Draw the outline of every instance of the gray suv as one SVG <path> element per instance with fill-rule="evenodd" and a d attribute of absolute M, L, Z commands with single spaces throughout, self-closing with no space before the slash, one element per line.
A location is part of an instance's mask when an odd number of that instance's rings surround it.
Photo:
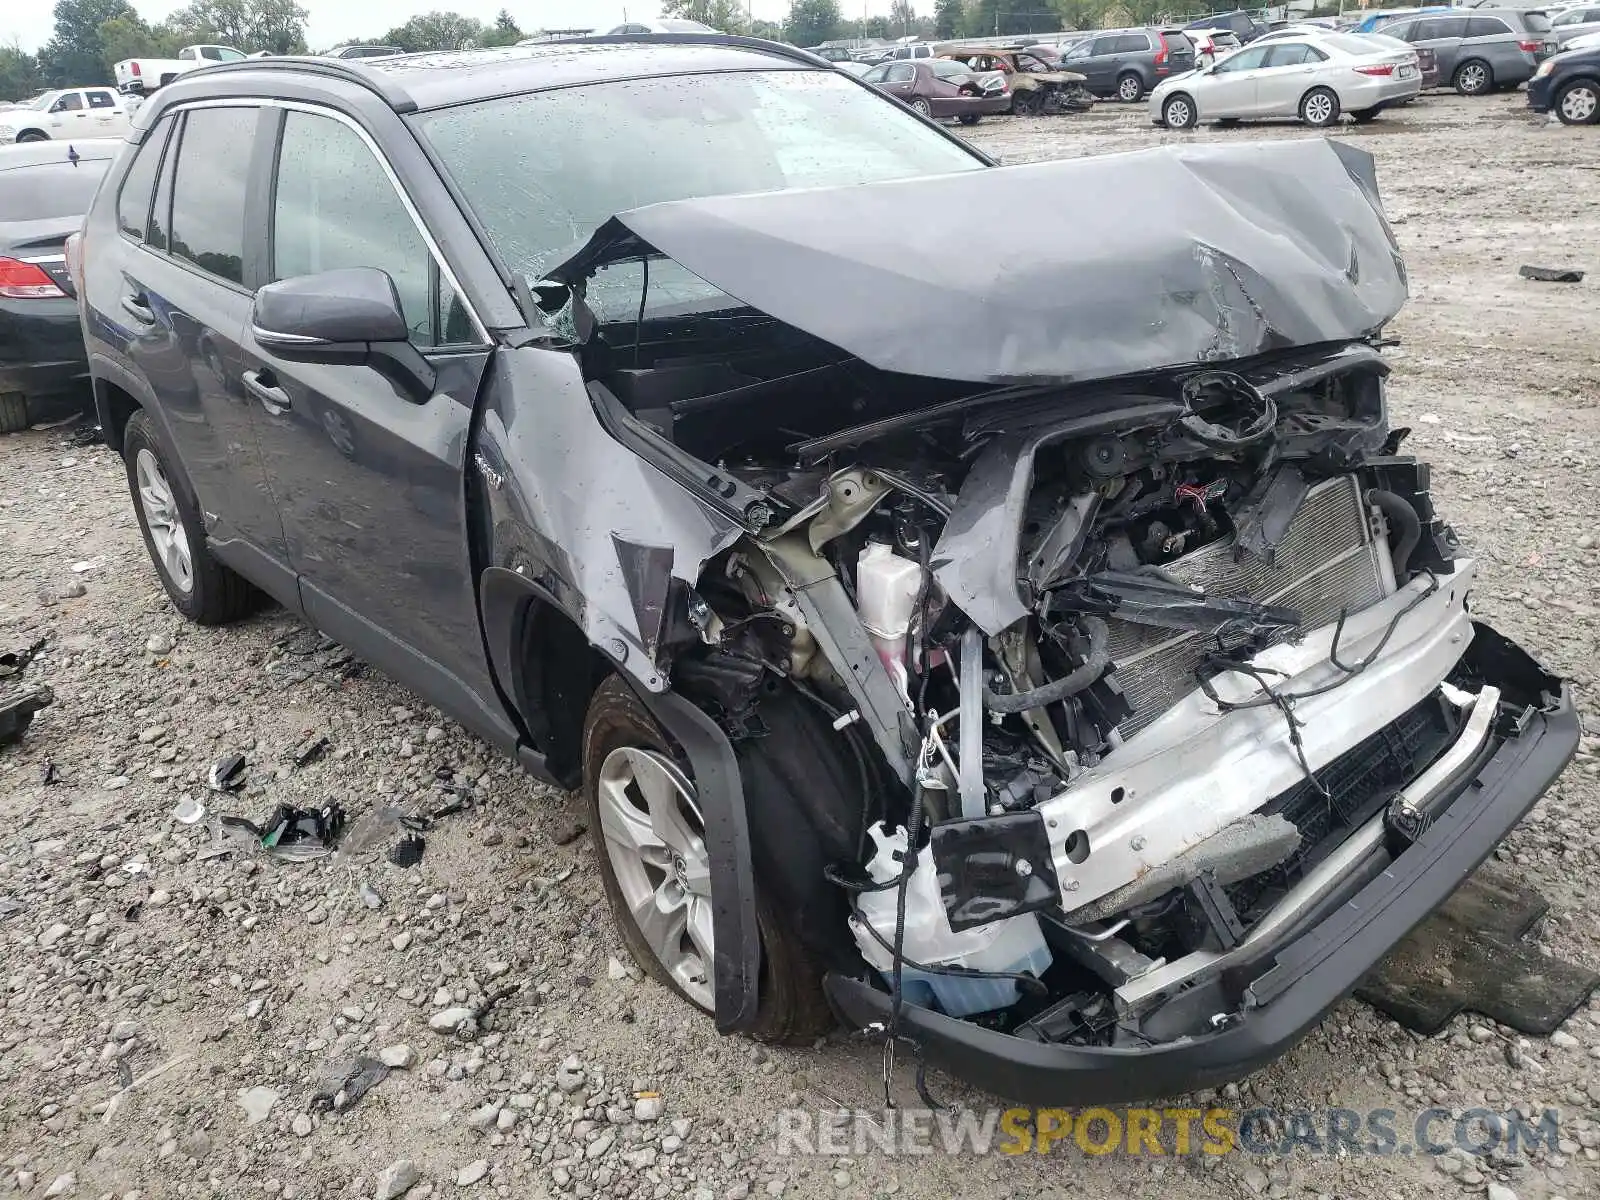
<path fill-rule="evenodd" d="M 1474 9 L 1470 14 L 1446 13 L 1401 18 L 1380 27 L 1381 33 L 1435 51 L 1440 79 L 1464 95 L 1482 95 L 1501 88 L 1512 88 L 1532 78 L 1539 64 L 1558 49 L 1548 18 L 1543 13 L 1501 9 Z"/>
<path fill-rule="evenodd" d="M 1148 28 L 1103 31 L 1071 48 L 1062 58 L 1062 69 L 1084 73 L 1088 89 L 1097 95 L 1111 96 L 1128 103 L 1135 103 L 1164 79 L 1193 70 L 1196 64 L 1194 43 L 1182 30 Z"/>

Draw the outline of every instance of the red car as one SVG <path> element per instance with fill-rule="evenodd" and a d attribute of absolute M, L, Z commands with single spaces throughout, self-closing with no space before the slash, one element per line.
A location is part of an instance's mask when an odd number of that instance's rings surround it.
<path fill-rule="evenodd" d="M 1010 110 L 1012 97 L 1003 76 L 974 72 L 964 64 L 945 60 L 898 60 L 881 64 L 862 76 L 863 80 L 896 97 L 925 117 L 957 117 L 962 124 L 975 124 L 982 116 L 1004 114 Z"/>

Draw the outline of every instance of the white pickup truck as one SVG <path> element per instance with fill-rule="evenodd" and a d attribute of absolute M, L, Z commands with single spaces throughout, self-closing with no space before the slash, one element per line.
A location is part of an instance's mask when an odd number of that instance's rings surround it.
<path fill-rule="evenodd" d="M 183 73 L 201 66 L 222 62 L 242 61 L 248 56 L 233 47 L 217 45 L 192 45 L 180 50 L 176 59 L 133 58 L 114 63 L 114 73 L 118 89 L 124 93 L 143 94 L 154 91 Z"/>

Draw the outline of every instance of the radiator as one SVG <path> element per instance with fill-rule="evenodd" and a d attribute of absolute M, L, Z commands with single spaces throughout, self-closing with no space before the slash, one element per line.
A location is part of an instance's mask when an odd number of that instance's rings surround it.
<path fill-rule="evenodd" d="M 1345 475 L 1313 487 L 1279 547 L 1276 565 L 1270 567 L 1251 555 L 1235 563 L 1231 535 L 1163 566 L 1165 571 L 1215 597 L 1247 598 L 1286 606 L 1301 612 L 1305 631 L 1335 621 L 1343 608 L 1353 613 L 1376 602 L 1395 589 L 1386 542 L 1376 537 L 1356 478 Z M 1206 635 L 1135 624 L 1108 617 L 1111 657 L 1120 683 L 1134 712 L 1119 728 L 1124 738 L 1137 732 L 1198 686 L 1195 672 L 1210 644 Z"/>

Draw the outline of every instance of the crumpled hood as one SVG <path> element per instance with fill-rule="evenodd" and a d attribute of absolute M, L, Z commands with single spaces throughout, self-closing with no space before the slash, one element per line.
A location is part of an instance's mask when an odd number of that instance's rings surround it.
<path fill-rule="evenodd" d="M 887 371 L 992 384 L 1085 380 L 1366 336 L 1394 317 L 1407 296 L 1405 271 L 1378 198 L 1372 156 L 1331 140 L 1307 139 L 1267 144 L 1176 147 L 845 187 L 709 197 L 656 204 L 620 214 L 601 227 L 579 253 L 551 272 L 551 278 L 574 282 L 608 259 L 637 254 L 639 239 L 742 302 Z"/>

